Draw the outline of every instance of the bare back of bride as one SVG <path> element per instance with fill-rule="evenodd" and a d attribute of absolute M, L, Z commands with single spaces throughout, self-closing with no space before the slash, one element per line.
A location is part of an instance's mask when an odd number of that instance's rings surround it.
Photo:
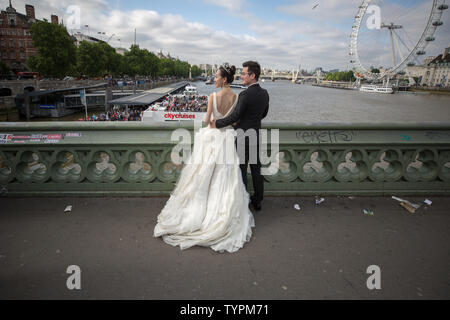
<path fill-rule="evenodd" d="M 196 245 L 210 247 L 217 252 L 235 252 L 241 248 L 251 239 L 252 229 L 255 225 L 253 215 L 249 208 L 250 198 L 243 182 L 237 153 L 234 144 L 235 137 L 231 126 L 219 129 L 212 128 L 208 125 L 212 119 L 222 119 L 231 113 L 237 104 L 237 97 L 229 86 L 234 79 L 235 67 L 221 66 L 216 74 L 215 81 L 216 87 L 222 89 L 210 96 L 206 118 L 207 127 L 201 129 L 195 134 L 194 147 L 190 157 L 183 168 L 175 188 L 158 217 L 154 232 L 154 237 L 161 237 L 168 244 L 186 249 Z"/>

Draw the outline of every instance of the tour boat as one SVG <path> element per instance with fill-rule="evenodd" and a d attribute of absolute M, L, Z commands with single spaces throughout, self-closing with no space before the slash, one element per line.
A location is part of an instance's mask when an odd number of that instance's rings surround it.
<path fill-rule="evenodd" d="M 184 91 L 183 94 L 187 96 L 192 95 L 198 95 L 198 91 L 196 87 L 191 85 L 187 85 L 189 86 L 186 86 Z"/>
<path fill-rule="evenodd" d="M 388 86 L 367 85 L 362 85 L 359 90 L 359 91 L 363 92 L 376 93 L 390 94 L 394 93 L 392 87 Z"/>

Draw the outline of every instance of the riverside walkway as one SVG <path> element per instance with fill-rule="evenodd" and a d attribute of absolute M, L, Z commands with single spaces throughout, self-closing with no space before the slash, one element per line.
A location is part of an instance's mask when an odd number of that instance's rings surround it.
<path fill-rule="evenodd" d="M 421 203 L 427 198 L 433 201 L 431 205 L 423 205 L 414 213 L 410 213 L 395 200 L 386 196 L 326 196 L 322 203 L 316 204 L 314 196 L 278 197 L 265 197 L 262 211 L 255 213 L 256 226 L 251 241 L 235 254 L 217 253 L 206 247 L 195 247 L 182 251 L 166 244 L 159 238 L 152 237 L 157 216 L 169 197 L 69 197 L 0 198 L 0 299 L 226 299 L 450 299 L 450 198 L 446 196 L 401 196 L 409 201 Z M 69 276 L 66 271 L 71 264 L 81 268 L 81 290 L 67 290 L 66 283 Z M 366 284 L 368 277 L 367 268 L 372 265 L 380 266 L 381 289 L 369 290 Z M 72 212 L 63 212 L 67 205 L 72 205 Z M 364 214 L 363 209 L 372 210 L 373 215 Z M 293 208 L 299 203 L 300 211 Z"/>

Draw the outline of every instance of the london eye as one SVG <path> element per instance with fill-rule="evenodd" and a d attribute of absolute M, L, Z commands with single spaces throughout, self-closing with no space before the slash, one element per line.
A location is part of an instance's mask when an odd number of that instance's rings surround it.
<path fill-rule="evenodd" d="M 423 1 L 415 0 L 390 1 L 382 0 L 363 0 L 357 11 L 350 36 L 349 53 L 355 76 L 359 80 L 364 78 L 374 82 L 391 79 L 399 75 L 409 75 L 408 68 L 417 65 L 421 65 L 427 54 L 427 47 L 436 40 L 435 34 L 437 29 L 443 25 L 442 16 L 444 12 L 448 7 L 445 0 L 427 0 Z M 409 76 L 410 83 L 415 81 Z"/>

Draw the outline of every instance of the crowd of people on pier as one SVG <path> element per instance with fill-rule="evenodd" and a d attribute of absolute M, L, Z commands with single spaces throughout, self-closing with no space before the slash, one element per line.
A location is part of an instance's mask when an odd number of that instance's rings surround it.
<path fill-rule="evenodd" d="M 105 113 L 101 113 L 98 115 L 94 114 L 90 116 L 85 119 L 78 119 L 81 121 L 141 121 L 143 114 L 143 110 L 141 109 L 133 109 L 128 111 L 124 110 L 126 111 L 117 110 L 109 111 Z"/>
<path fill-rule="evenodd" d="M 208 96 L 188 95 L 168 95 L 160 104 L 160 106 L 164 107 L 166 111 L 172 111 L 193 112 L 206 112 L 208 104 Z"/>
<path fill-rule="evenodd" d="M 169 95 L 161 102 L 159 102 L 151 106 L 152 110 L 159 110 L 175 112 L 206 112 L 208 104 L 208 96 L 190 95 Z M 129 110 L 114 109 L 111 111 L 94 114 L 86 118 L 77 119 L 80 121 L 141 121 L 144 113 L 145 107 L 134 107 Z"/>

